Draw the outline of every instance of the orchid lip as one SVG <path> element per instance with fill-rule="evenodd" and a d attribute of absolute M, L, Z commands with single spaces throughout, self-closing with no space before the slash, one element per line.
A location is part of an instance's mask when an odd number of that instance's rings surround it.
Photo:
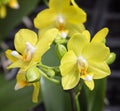
<path fill-rule="evenodd" d="M 66 31 L 62 31 L 61 30 L 60 35 L 62 38 L 66 38 L 68 34 L 68 32 Z"/>
<path fill-rule="evenodd" d="M 89 82 L 93 80 L 93 76 L 90 75 L 86 75 L 84 79 L 85 80 Z"/>

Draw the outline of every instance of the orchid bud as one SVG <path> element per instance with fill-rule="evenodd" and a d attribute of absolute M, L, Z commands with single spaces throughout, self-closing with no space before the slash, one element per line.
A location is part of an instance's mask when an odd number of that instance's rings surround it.
<path fill-rule="evenodd" d="M 50 77 L 54 77 L 55 75 L 55 71 L 51 69 L 48 69 L 47 73 Z"/>
<path fill-rule="evenodd" d="M 56 47 L 56 52 L 59 59 L 61 59 L 67 51 L 66 47 L 65 46 L 61 44 L 57 44 Z"/>
<path fill-rule="evenodd" d="M 106 64 L 110 64 L 109 65 L 113 63 L 114 62 L 116 58 L 116 54 L 113 52 L 111 52 L 106 62 L 108 63 Z"/>
<path fill-rule="evenodd" d="M 28 69 L 26 74 L 26 78 L 28 82 L 32 83 L 33 82 L 39 81 L 40 79 L 40 73 L 38 68 L 36 67 L 32 67 Z"/>

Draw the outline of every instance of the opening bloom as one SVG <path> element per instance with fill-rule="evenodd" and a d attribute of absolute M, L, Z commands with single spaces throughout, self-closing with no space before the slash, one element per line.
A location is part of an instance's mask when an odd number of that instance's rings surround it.
<path fill-rule="evenodd" d="M 50 0 L 49 3 L 49 8 L 44 10 L 40 12 L 34 20 L 35 27 L 39 29 L 43 29 L 47 30 L 49 28 L 54 27 L 59 29 L 60 36 L 64 38 L 65 38 L 69 35 L 73 34 L 74 32 L 78 31 L 82 32 L 84 29 L 84 27 L 82 23 L 84 23 L 86 20 L 86 14 L 82 9 L 78 7 L 76 3 L 75 4 L 74 0 Z M 72 5 L 70 4 L 71 2 L 72 4 Z M 43 22 L 40 22 L 41 21 Z"/>
<path fill-rule="evenodd" d="M 17 75 L 17 83 L 15 87 L 16 90 L 24 87 L 29 85 L 33 85 L 34 86 L 33 101 L 36 102 L 37 102 L 37 98 L 39 90 L 39 82 L 39 78 L 36 77 L 40 77 L 39 76 L 38 72 L 39 73 L 36 68 L 32 69 L 31 71 L 34 72 L 33 78 L 30 77 L 33 75 L 29 74 L 31 67 L 35 67 L 36 64 L 40 62 L 43 55 L 50 47 L 50 46 L 57 35 L 58 34 L 58 30 L 56 29 L 51 29 L 46 32 L 42 37 L 37 37 L 36 33 L 30 30 L 26 29 L 22 29 L 16 33 L 14 41 L 15 49 L 17 50 L 12 50 L 8 49 L 6 52 L 6 55 L 8 58 L 12 63 L 9 67 L 8 65 L 8 69 L 12 68 L 16 68 L 16 67 L 20 68 L 20 69 Z M 26 77 L 26 73 L 28 73 L 27 75 L 27 79 Z M 33 81 L 32 83 L 30 82 Z M 38 81 L 36 81 L 37 79 Z"/>
<path fill-rule="evenodd" d="M 105 28 L 101 30 L 100 30 L 93 38 L 90 42 L 90 34 L 88 31 L 84 31 L 82 34 L 78 33 L 73 35 L 73 36 L 69 41 L 67 47 L 68 47 L 68 51 L 63 57 L 61 61 L 60 69 L 62 77 L 62 85 L 65 90 L 71 89 L 73 88 L 79 83 L 80 79 L 83 79 L 84 82 L 90 90 L 93 90 L 94 86 L 94 79 L 100 79 L 105 77 L 109 75 L 110 74 L 110 70 L 106 62 L 106 60 L 108 57 L 110 53 L 110 51 L 108 47 L 107 48 L 103 42 L 102 42 L 105 38 L 108 32 L 108 30 L 109 29 Z"/>

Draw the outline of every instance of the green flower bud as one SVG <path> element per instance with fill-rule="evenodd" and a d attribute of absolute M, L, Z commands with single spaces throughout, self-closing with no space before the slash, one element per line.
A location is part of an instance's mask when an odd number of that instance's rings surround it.
<path fill-rule="evenodd" d="M 61 59 L 67 51 L 66 47 L 65 46 L 61 44 L 57 44 L 56 47 L 56 53 L 59 59 Z"/>
<path fill-rule="evenodd" d="M 40 73 L 38 68 L 36 67 L 32 67 L 28 69 L 26 74 L 26 78 L 28 82 L 33 83 L 31 82 L 36 82 L 36 81 L 40 80 Z"/>
<path fill-rule="evenodd" d="M 106 44 L 106 39 L 105 40 L 104 38 L 103 43 Z"/>
<path fill-rule="evenodd" d="M 48 69 L 47 74 L 48 75 L 51 77 L 54 77 L 55 75 L 55 71 L 51 69 Z"/>
<path fill-rule="evenodd" d="M 106 62 L 108 63 L 106 64 L 110 64 L 109 65 L 113 63 L 114 62 L 116 58 L 116 54 L 113 52 L 111 52 Z"/>

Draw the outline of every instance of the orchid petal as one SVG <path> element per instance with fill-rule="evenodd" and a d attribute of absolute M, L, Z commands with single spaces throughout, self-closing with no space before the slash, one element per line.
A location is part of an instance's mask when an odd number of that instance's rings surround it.
<path fill-rule="evenodd" d="M 111 71 L 110 73 L 110 69 L 106 62 L 99 63 L 95 62 L 89 62 L 89 65 L 88 72 L 92 72 L 93 74 L 93 79 L 100 79 L 105 77 L 109 75 L 110 75 Z"/>
<path fill-rule="evenodd" d="M 103 42 L 107 35 L 109 31 L 109 29 L 108 28 L 104 28 L 102 29 L 98 32 L 96 33 L 91 42 Z"/>
<path fill-rule="evenodd" d="M 78 57 L 81 53 L 83 49 L 87 43 L 87 39 L 83 34 L 77 33 L 73 35 L 73 38 L 72 36 L 68 43 L 68 50 L 73 50 Z"/>
<path fill-rule="evenodd" d="M 91 43 L 85 46 L 87 47 L 83 48 L 86 49 L 82 51 L 82 55 L 88 60 L 93 61 L 97 61 L 95 62 L 99 61 L 97 62 L 101 61 L 101 62 L 106 60 L 108 57 L 110 53 L 110 52 L 109 48 L 104 45 L 105 44 L 99 43 Z"/>
<path fill-rule="evenodd" d="M 76 56 L 73 51 L 68 51 L 63 57 L 61 61 L 60 69 L 61 71 L 62 76 L 64 76 L 72 72 L 72 70 L 73 70 L 78 67 L 75 66 L 77 66 L 76 63 L 77 61 Z"/>
<path fill-rule="evenodd" d="M 26 42 L 28 42 L 32 45 L 34 46 L 34 44 L 35 46 L 38 40 L 36 33 L 30 30 L 26 29 L 22 29 L 16 33 L 14 43 L 16 49 L 19 53 L 23 54 L 26 47 Z"/>

